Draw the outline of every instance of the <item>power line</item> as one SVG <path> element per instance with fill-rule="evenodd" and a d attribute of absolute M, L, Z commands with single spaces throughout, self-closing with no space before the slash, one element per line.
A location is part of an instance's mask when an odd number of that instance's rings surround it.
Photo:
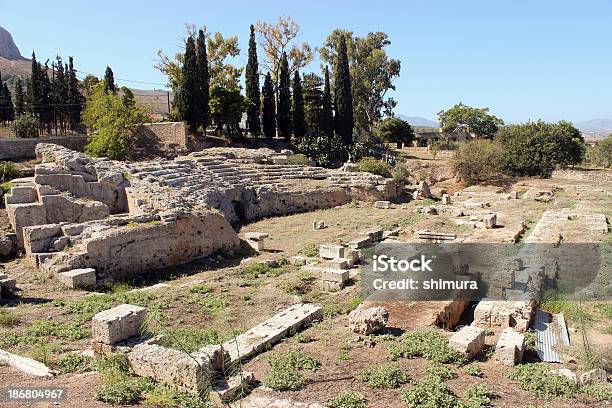
<path fill-rule="evenodd" d="M 155 85 L 160 86 L 167 87 L 167 84 L 165 84 L 149 82 L 119 78 L 115 78 L 116 80 L 134 83 L 150 85 Z M 91 75 L 98 78 L 103 78 L 104 76 L 103 75 L 99 75 L 75 69 L 75 71 L 83 74 L 90 75 Z"/>

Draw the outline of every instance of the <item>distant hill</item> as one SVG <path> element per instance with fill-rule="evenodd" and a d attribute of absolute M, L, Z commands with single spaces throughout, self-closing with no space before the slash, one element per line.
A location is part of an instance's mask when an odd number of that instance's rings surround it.
<path fill-rule="evenodd" d="M 419 117 L 414 117 L 398 114 L 396 116 L 403 120 L 407 121 L 411 126 L 416 127 L 431 127 L 438 128 L 439 124 L 436 122 L 425 118 Z"/>
<path fill-rule="evenodd" d="M 19 60 L 24 59 L 21 55 L 19 50 L 14 41 L 11 34 L 7 30 L 0 26 L 0 57 L 5 58 L 9 60 Z"/>
<path fill-rule="evenodd" d="M 584 132 L 603 133 L 612 133 L 612 119 L 593 119 L 586 121 L 582 122 L 574 123 L 575 126 Z"/>

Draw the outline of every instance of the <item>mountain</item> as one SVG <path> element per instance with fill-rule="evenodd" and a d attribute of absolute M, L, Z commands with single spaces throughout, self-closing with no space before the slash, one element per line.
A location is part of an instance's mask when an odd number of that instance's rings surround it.
<path fill-rule="evenodd" d="M 419 117 L 414 117 L 398 114 L 400 115 L 395 115 L 399 118 L 403 120 L 408 122 L 411 126 L 416 127 L 431 127 L 438 128 L 439 124 L 436 122 L 425 118 Z"/>
<path fill-rule="evenodd" d="M 11 35 L 7 30 L 0 26 L 0 56 L 9 60 L 22 60 L 24 59 L 21 55 L 19 50 L 14 41 Z"/>
<path fill-rule="evenodd" d="M 577 128 L 584 132 L 593 133 L 612 133 L 612 119 L 592 119 L 584 122 L 574 123 Z"/>

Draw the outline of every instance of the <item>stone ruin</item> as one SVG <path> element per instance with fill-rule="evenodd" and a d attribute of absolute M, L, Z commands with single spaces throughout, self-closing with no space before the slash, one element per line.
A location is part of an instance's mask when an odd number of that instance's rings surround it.
<path fill-rule="evenodd" d="M 234 251 L 240 247 L 240 241 L 234 227 L 259 218 L 333 207 L 357 200 L 388 200 L 398 196 L 398 187 L 393 180 L 371 174 L 286 164 L 290 151 L 277 153 L 269 149 L 254 150 L 235 148 L 210 149 L 171 160 L 161 159 L 145 162 L 129 163 L 95 158 L 52 144 L 38 144 L 36 152 L 42 163 L 36 166 L 34 178 L 15 180 L 10 193 L 5 196 L 6 209 L 15 234 L 16 247 L 39 269 L 54 274 L 63 273 L 77 269 L 95 269 L 97 283 L 115 278 L 180 264 L 208 256 L 217 251 Z M 75 286 L 84 281 L 91 286 L 91 279 L 78 274 L 62 275 Z"/>

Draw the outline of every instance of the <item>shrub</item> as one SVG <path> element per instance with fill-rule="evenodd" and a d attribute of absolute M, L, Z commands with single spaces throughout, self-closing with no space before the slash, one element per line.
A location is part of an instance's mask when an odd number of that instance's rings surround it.
<path fill-rule="evenodd" d="M 306 369 L 317 370 L 320 366 L 320 362 L 302 352 L 300 349 L 287 352 L 279 353 L 269 358 L 268 362 L 271 367 L 271 371 L 265 376 L 263 381 L 265 385 L 277 391 L 294 390 L 300 390 L 308 381 L 302 371 Z"/>
<path fill-rule="evenodd" d="M 74 353 L 69 353 L 64 355 L 57 360 L 54 365 L 59 368 L 60 373 L 70 373 L 83 372 L 88 371 L 91 367 L 91 358 L 80 354 Z"/>
<path fill-rule="evenodd" d="M 263 263 L 253 263 L 244 268 L 243 273 L 243 274 L 254 277 L 261 276 L 269 274 L 272 270 L 273 269 L 270 265 Z"/>
<path fill-rule="evenodd" d="M 478 364 L 473 362 L 465 366 L 464 371 L 465 369 L 466 374 L 471 375 L 469 376 L 481 377 L 484 375 L 482 370 Z"/>
<path fill-rule="evenodd" d="M 91 335 L 91 331 L 75 323 L 63 323 L 47 320 L 36 320 L 27 330 L 28 335 L 35 336 L 54 336 L 63 339 L 72 340 L 76 340 L 88 337 Z"/>
<path fill-rule="evenodd" d="M 513 368 L 508 374 L 508 378 L 518 382 L 521 388 L 541 398 L 550 399 L 555 397 L 570 398 L 574 396 L 578 390 L 577 384 L 564 377 L 550 374 L 550 369 L 545 363 L 529 363 L 531 364 L 520 365 Z"/>
<path fill-rule="evenodd" d="M 190 353 L 194 352 L 207 345 L 214 344 L 220 344 L 232 337 L 231 333 L 222 334 L 214 330 L 189 327 L 180 327 L 182 328 L 172 330 L 162 331 L 162 338 L 160 342 L 160 345 L 170 348 L 176 349 Z"/>
<path fill-rule="evenodd" d="M 365 382 L 372 388 L 383 388 L 387 389 L 396 388 L 405 383 L 408 382 L 408 377 L 405 372 L 401 369 L 397 363 L 391 362 L 380 365 L 377 367 L 371 367 L 363 370 L 360 376 L 361 381 Z"/>
<path fill-rule="evenodd" d="M 40 125 L 39 120 L 32 114 L 27 113 L 18 116 L 12 123 L 11 126 L 12 130 L 15 132 L 15 136 L 19 138 L 33 138 L 38 136 L 38 132 Z"/>
<path fill-rule="evenodd" d="M 22 173 L 14 163 L 8 162 L 0 161 L 0 183 L 8 182 L 13 179 L 21 177 Z"/>
<path fill-rule="evenodd" d="M 351 391 L 346 391 L 339 394 L 330 400 L 327 404 L 328 407 L 333 408 L 366 408 L 365 398 L 361 394 Z"/>
<path fill-rule="evenodd" d="M 277 286 L 285 292 L 289 294 L 296 295 L 303 295 L 309 292 L 317 278 L 314 274 L 308 271 L 300 271 L 296 274 L 285 277 L 280 281 L 278 282 Z"/>
<path fill-rule="evenodd" d="M 612 401 L 612 385 L 608 384 L 596 385 L 594 384 L 581 387 L 581 392 L 586 394 L 592 397 L 598 401 Z"/>
<path fill-rule="evenodd" d="M 409 358 L 423 357 L 433 362 L 442 364 L 453 363 L 458 364 L 465 361 L 465 355 L 454 349 L 448 344 L 448 340 L 440 333 L 434 329 L 422 329 L 411 332 L 407 332 L 401 335 L 398 340 L 389 344 L 388 349 L 391 357 L 395 359 L 400 357 Z"/>
<path fill-rule="evenodd" d="M 20 322 L 20 318 L 14 313 L 10 311 L 4 310 L 0 310 L 0 326 L 7 327 L 11 327 L 16 325 Z"/>
<path fill-rule="evenodd" d="M 96 393 L 96 399 L 100 401 L 116 405 L 132 404 L 136 403 L 141 399 L 142 387 L 142 383 L 126 374 L 115 373 L 104 377 L 103 384 Z"/>
<path fill-rule="evenodd" d="M 414 387 L 401 391 L 401 398 L 406 404 L 408 408 L 454 408 L 458 399 L 453 395 L 448 386 L 443 380 L 435 376 L 427 376 L 416 383 Z"/>
<path fill-rule="evenodd" d="M 409 176 L 409 172 L 406 167 L 404 163 L 397 163 L 393 168 L 391 172 L 391 175 L 395 181 L 399 184 L 404 184 Z"/>
<path fill-rule="evenodd" d="M 367 157 L 360 160 L 357 164 L 358 171 L 362 172 L 366 172 L 385 177 L 391 177 L 391 167 L 388 163 L 371 157 Z"/>
<path fill-rule="evenodd" d="M 606 138 L 587 150 L 587 160 L 592 164 L 596 166 L 607 168 L 612 168 L 612 135 L 606 136 Z"/>
<path fill-rule="evenodd" d="M 449 368 L 443 365 L 436 364 L 427 369 L 426 372 L 428 376 L 434 376 L 439 378 L 444 381 L 445 380 L 449 380 L 455 378 L 456 374 Z"/>
<path fill-rule="evenodd" d="M 468 184 L 473 184 L 477 182 L 491 181 L 502 177 L 505 164 L 503 149 L 499 144 L 488 140 L 476 140 L 462 144 L 457 151 L 453 159 L 452 164 L 454 170 L 461 179 Z"/>
<path fill-rule="evenodd" d="M 314 257 L 318 256 L 319 252 L 317 246 L 313 243 L 306 243 L 301 251 L 304 256 L 310 257 Z"/>
<path fill-rule="evenodd" d="M 556 166 L 561 165 L 573 165 L 582 162 L 585 150 L 584 141 L 580 132 L 568 122 L 562 121 L 555 124 L 538 121 L 524 124 L 507 126 L 499 131 L 496 138 L 503 145 L 506 156 L 506 169 L 510 174 L 520 176 L 533 176 L 550 177 Z"/>
<path fill-rule="evenodd" d="M 204 294 L 212 292 L 213 290 L 209 285 L 205 284 L 197 284 L 191 287 L 190 286 L 189 292 L 191 293 Z"/>
<path fill-rule="evenodd" d="M 349 149 L 344 143 L 341 137 L 335 134 L 331 139 L 326 135 L 309 132 L 302 137 L 297 147 L 298 152 L 314 160 L 320 166 L 328 168 L 336 168 L 341 166 L 349 158 Z"/>
<path fill-rule="evenodd" d="M 486 385 L 482 384 L 474 385 L 467 388 L 463 398 L 459 401 L 458 408 L 483 408 L 490 407 L 491 403 L 491 398 L 492 394 Z"/>

